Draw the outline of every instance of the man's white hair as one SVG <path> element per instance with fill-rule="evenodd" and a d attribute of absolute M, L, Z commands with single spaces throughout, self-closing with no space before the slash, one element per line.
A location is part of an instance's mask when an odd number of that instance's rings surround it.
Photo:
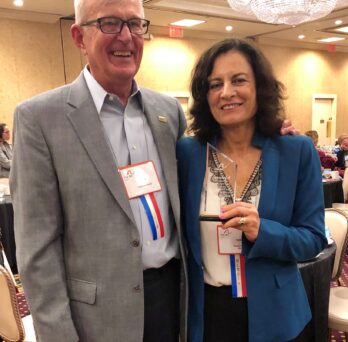
<path fill-rule="evenodd" d="M 75 19 L 75 23 L 80 24 L 81 24 L 82 20 L 81 19 L 82 7 L 81 9 L 83 0 L 74 0 L 74 7 Z"/>
<path fill-rule="evenodd" d="M 92 0 L 74 0 L 75 21 L 78 24 L 80 24 L 87 20 L 87 15 L 90 8 L 91 4 L 94 5 L 100 6 L 105 3 L 112 2 L 119 2 L 126 1 L 124 0 L 99 0 L 98 4 L 95 2 L 98 0 L 94 0 L 94 4 Z M 140 3 L 142 11 L 142 17 L 144 17 L 144 13 L 143 2 L 142 0 L 136 0 Z"/>

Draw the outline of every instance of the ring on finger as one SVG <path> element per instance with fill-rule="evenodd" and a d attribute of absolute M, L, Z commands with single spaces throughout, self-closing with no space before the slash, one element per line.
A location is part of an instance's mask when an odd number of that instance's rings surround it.
<path fill-rule="evenodd" d="M 245 217 L 241 217 L 239 220 L 239 225 L 245 225 L 247 222 L 247 218 Z"/>

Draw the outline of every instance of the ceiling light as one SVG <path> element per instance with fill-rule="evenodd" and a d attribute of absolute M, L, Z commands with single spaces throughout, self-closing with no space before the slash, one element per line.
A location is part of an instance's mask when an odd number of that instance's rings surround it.
<path fill-rule="evenodd" d="M 200 24 L 204 23 L 206 22 L 202 20 L 186 19 L 182 19 L 184 20 L 175 21 L 177 22 L 173 22 L 169 25 L 180 26 L 187 27 L 191 27 Z"/>
<path fill-rule="evenodd" d="M 14 0 L 13 3 L 14 5 L 18 7 L 22 7 L 24 3 L 23 0 Z"/>
<path fill-rule="evenodd" d="M 336 20 L 335 23 L 335 25 L 340 25 L 344 22 L 341 20 Z"/>
<path fill-rule="evenodd" d="M 327 15 L 334 9 L 337 0 L 227 0 L 231 8 L 236 11 L 250 16 L 250 14 L 256 16 L 261 21 L 274 24 L 280 24 L 297 25 L 304 22 L 318 19 Z"/>
<path fill-rule="evenodd" d="M 233 30 L 233 26 L 229 25 L 225 27 L 225 30 L 229 32 L 231 32 Z"/>
<path fill-rule="evenodd" d="M 305 37 L 306 36 L 302 34 L 298 36 L 298 39 L 304 39 Z"/>
<path fill-rule="evenodd" d="M 317 41 L 322 42 L 329 43 L 338 41 L 346 39 L 342 37 L 328 37 L 330 38 L 326 38 L 317 40 Z"/>
<path fill-rule="evenodd" d="M 334 30 L 340 32 L 344 33 L 348 33 L 348 26 L 344 26 L 336 29 Z"/>

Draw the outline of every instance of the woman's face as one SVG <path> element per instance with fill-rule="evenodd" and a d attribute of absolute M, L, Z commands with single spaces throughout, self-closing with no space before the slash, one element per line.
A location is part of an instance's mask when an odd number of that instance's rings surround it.
<path fill-rule="evenodd" d="M 246 58 L 238 51 L 232 50 L 218 56 L 215 61 L 212 72 L 208 79 L 209 87 L 207 98 L 210 109 L 212 114 L 215 119 L 222 127 L 227 126 L 238 126 L 253 121 L 257 109 L 256 98 L 256 88 L 254 74 L 252 69 Z"/>
<path fill-rule="evenodd" d="M 4 130 L 2 136 L 2 140 L 4 141 L 8 141 L 10 138 L 10 131 L 8 127 L 6 126 L 5 125 Z"/>

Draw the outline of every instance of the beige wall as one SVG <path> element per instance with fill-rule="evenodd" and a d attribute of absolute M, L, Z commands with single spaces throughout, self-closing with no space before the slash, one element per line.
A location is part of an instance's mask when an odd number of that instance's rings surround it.
<path fill-rule="evenodd" d="M 57 86 L 64 83 L 64 78 L 61 42 L 59 33 L 58 24 L 48 24 L 0 19 L 0 122 L 7 122 L 12 128 L 12 114 L 16 104 L 21 101 L 38 93 Z"/>
<path fill-rule="evenodd" d="M 64 21 L 52 24 L 0 19 L 0 122 L 7 122 L 12 128 L 12 116 L 16 104 L 36 94 L 71 81 L 78 75 L 84 64 L 84 59 L 71 41 L 69 29 L 72 21 Z M 271 61 L 277 76 L 287 87 L 288 100 L 286 101 L 287 113 L 297 127 L 303 131 L 310 129 L 311 120 L 312 93 L 318 93 L 337 94 L 337 135 L 348 131 L 348 96 L 346 96 L 348 88 L 348 54 L 336 52 L 316 51 L 301 49 L 262 45 L 262 49 Z M 188 92 L 192 67 L 200 53 L 215 41 L 202 39 L 171 39 L 164 37 L 155 37 L 155 39 L 145 42 L 143 61 L 136 79 L 143 86 L 160 91 L 175 93 Z"/>
<path fill-rule="evenodd" d="M 283 82 L 287 89 L 288 100 L 286 102 L 287 114 L 299 128 L 303 131 L 307 130 L 311 128 L 312 101 L 312 94 L 316 93 L 329 94 L 337 94 L 337 117 L 336 136 L 348 131 L 348 99 L 347 95 L 348 87 L 348 54 L 344 53 L 331 53 L 327 52 L 270 46 L 262 46 L 262 49 L 271 62 L 278 78 Z"/>
<path fill-rule="evenodd" d="M 68 20 L 62 20 L 61 23 L 62 41 L 64 56 L 64 63 L 65 79 L 66 83 L 72 82 L 79 74 L 83 67 L 85 63 L 84 58 L 79 49 L 75 46 L 70 34 L 70 28 L 73 22 L 74 21 Z"/>
<path fill-rule="evenodd" d="M 211 41 L 199 40 L 192 40 L 170 39 L 163 37 L 156 37 L 155 39 L 145 42 L 144 53 L 141 67 L 136 78 L 139 84 L 159 91 L 170 92 L 176 92 L 189 91 L 190 79 L 192 69 L 198 57 L 211 43 Z"/>

